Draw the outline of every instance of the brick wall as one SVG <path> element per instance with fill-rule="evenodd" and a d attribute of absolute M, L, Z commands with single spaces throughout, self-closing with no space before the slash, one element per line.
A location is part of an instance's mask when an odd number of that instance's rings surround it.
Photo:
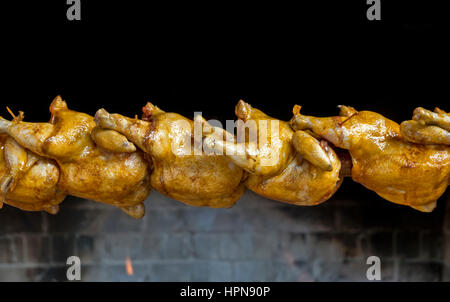
<path fill-rule="evenodd" d="M 167 198 L 153 191 L 146 202 L 147 214 L 143 220 L 135 220 L 113 207 L 72 197 L 66 198 L 58 215 L 52 216 L 45 213 L 27 213 L 5 205 L 0 212 L 0 281 L 41 281 L 66 280 L 66 258 L 76 254 L 82 261 L 82 280 L 87 281 L 324 281 L 366 281 L 367 257 L 373 255 L 380 256 L 382 281 L 450 281 L 450 204 L 447 193 L 439 200 L 437 209 L 431 214 L 422 213 L 384 201 L 375 194 L 346 179 L 341 189 L 330 201 L 315 207 L 297 207 L 265 199 L 248 191 L 232 209 L 193 208 Z M 134 275 L 128 276 L 125 270 L 126 256 L 132 260 Z"/>

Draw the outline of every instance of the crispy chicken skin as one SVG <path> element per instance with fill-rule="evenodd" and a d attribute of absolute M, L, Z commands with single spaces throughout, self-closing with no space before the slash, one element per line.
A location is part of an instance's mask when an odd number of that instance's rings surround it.
<path fill-rule="evenodd" d="M 3 202 L 9 205 L 28 211 L 46 211 L 52 214 L 56 214 L 59 209 L 58 205 L 63 201 L 67 194 L 58 188 L 59 174 L 59 170 L 55 162 L 49 159 L 45 159 L 22 148 L 10 137 L 4 134 L 0 134 L 0 174 L 1 192 L 0 209 Z"/>
<path fill-rule="evenodd" d="M 339 159 L 334 152 L 324 141 L 320 142 L 306 132 L 302 131 L 293 131 L 289 123 L 272 118 L 247 103 L 240 101 L 237 105 L 235 110 L 238 117 L 245 122 L 254 121 L 256 126 L 257 141 L 251 141 L 251 135 L 246 135 L 245 142 L 236 142 L 231 139 L 229 133 L 217 129 L 208 134 L 204 141 L 206 146 L 218 152 L 223 152 L 240 167 L 250 172 L 245 184 L 247 188 L 265 197 L 272 199 L 297 205 L 316 205 L 330 198 L 339 187 L 342 181 L 340 174 L 341 164 Z M 261 139 L 260 134 L 267 129 L 267 139 Z M 275 120 L 274 126 L 269 125 Z M 238 153 L 240 149 L 244 152 Z"/>
<path fill-rule="evenodd" d="M 409 141 L 420 144 L 439 144 L 450 145 L 450 114 L 438 108 L 433 112 L 420 107 L 414 110 L 413 116 L 413 120 L 401 122 L 400 130 L 404 138 Z"/>
<path fill-rule="evenodd" d="M 340 175 L 341 164 L 338 157 L 330 147 L 326 146 L 328 155 L 332 164 L 332 171 L 325 171 L 307 161 L 298 154 L 279 175 L 266 178 L 256 175 L 252 175 L 247 179 L 246 184 L 247 188 L 264 197 L 275 200 L 302 206 L 315 205 L 319 204 L 329 199 L 337 190 L 340 186 L 343 178 Z"/>
<path fill-rule="evenodd" d="M 273 118 L 246 103 L 240 100 L 234 110 L 238 118 L 237 130 L 241 135 L 240 140 L 233 144 L 227 144 L 219 137 L 210 135 L 205 142 L 206 146 L 219 151 L 226 147 L 225 152 L 232 161 L 251 174 L 262 175 L 266 177 L 277 175 L 281 173 L 294 158 L 295 151 L 291 143 L 293 134 L 292 130 L 288 124 Z"/>
<path fill-rule="evenodd" d="M 294 116 L 291 121 L 294 129 L 303 130 L 308 129 L 338 147 L 349 150 L 352 160 L 352 176 L 353 180 L 362 184 L 382 197 L 392 202 L 409 206 L 420 211 L 429 212 L 435 208 L 437 199 L 443 194 L 448 185 L 450 166 L 450 150 L 448 146 L 435 144 L 431 145 L 421 145 L 410 142 L 403 137 L 398 124 L 374 112 L 366 111 L 357 112 L 354 108 L 346 106 L 340 106 L 341 110 L 340 116 L 320 118 L 300 114 L 300 107 L 294 110 Z"/>
<path fill-rule="evenodd" d="M 96 125 L 92 116 L 68 109 L 66 102 L 58 96 L 53 101 L 50 107 L 51 119 L 49 123 L 28 123 L 20 121 L 12 121 L 0 120 L 0 133 L 5 133 L 15 139 L 19 145 L 43 157 L 54 159 L 57 163 L 60 169 L 59 187 L 68 194 L 117 206 L 133 217 L 140 218 L 144 215 L 145 211 L 143 203 L 151 189 L 148 164 L 141 151 L 129 152 L 119 152 L 114 145 L 111 150 L 100 142 L 98 146 L 90 135 Z M 117 133 L 113 133 L 114 138 L 121 135 Z M 122 143 L 127 140 L 122 136 Z M 107 131 L 104 135 L 111 135 Z M 132 144 L 128 142 L 128 148 Z M 133 151 L 132 147 L 129 151 Z"/>
<path fill-rule="evenodd" d="M 224 208 L 231 207 L 242 195 L 245 188 L 241 181 L 245 172 L 223 155 L 208 155 L 200 148 L 194 149 L 194 122 L 176 113 L 166 113 L 149 102 L 143 109 L 143 120 L 128 118 L 118 114 L 110 114 L 104 109 L 97 110 L 95 121 L 99 127 L 116 131 L 124 135 L 139 148 L 147 153 L 153 162 L 153 170 L 151 176 L 151 183 L 153 187 L 163 194 L 192 206 L 208 206 L 216 208 Z"/>

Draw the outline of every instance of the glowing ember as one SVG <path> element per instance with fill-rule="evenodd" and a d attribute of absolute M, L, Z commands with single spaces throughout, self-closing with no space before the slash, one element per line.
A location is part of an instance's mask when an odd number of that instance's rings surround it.
<path fill-rule="evenodd" d="M 131 276 L 132 274 L 133 276 L 133 268 L 132 263 L 130 257 L 126 257 L 125 263 L 126 273 Z"/>

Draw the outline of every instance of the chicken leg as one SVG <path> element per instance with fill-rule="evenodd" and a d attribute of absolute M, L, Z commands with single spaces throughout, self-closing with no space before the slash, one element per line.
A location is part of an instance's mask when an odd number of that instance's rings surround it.
<path fill-rule="evenodd" d="M 434 112 L 429 111 L 420 107 L 415 109 L 413 116 L 413 120 L 401 122 L 400 130 L 404 138 L 409 141 L 420 144 L 439 144 L 450 145 L 450 115 L 437 107 Z"/>

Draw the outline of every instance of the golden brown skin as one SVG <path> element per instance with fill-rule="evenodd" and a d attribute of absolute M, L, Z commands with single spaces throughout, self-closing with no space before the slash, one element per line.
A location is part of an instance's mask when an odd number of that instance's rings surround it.
<path fill-rule="evenodd" d="M 91 135 L 92 139 L 94 140 L 98 147 L 100 147 L 109 151 L 116 152 L 135 152 L 136 150 L 135 145 L 127 140 L 126 137 L 113 130 L 106 129 L 102 129 L 98 127 L 92 128 Z"/>
<path fill-rule="evenodd" d="M 251 132 L 254 126 L 255 137 L 253 138 L 244 134 L 246 124 L 238 124 L 238 132 L 242 133 L 242 139 L 245 139 L 245 143 L 241 141 L 246 146 L 245 150 L 248 157 L 248 160 L 245 166 L 246 170 L 253 174 L 262 175 L 267 177 L 277 175 L 283 171 L 295 156 L 295 151 L 291 143 L 293 132 L 289 124 L 269 116 L 241 100 L 234 109 L 238 119 L 245 123 L 249 126 Z M 273 136 L 272 129 L 277 130 L 278 136 Z M 253 146 L 254 150 L 250 150 Z M 260 132 L 267 131 L 264 133 Z"/>
<path fill-rule="evenodd" d="M 222 151 L 235 163 L 250 173 L 245 183 L 246 187 L 260 195 L 272 199 L 297 205 L 316 205 L 330 198 L 339 187 L 342 181 L 340 174 L 341 164 L 339 159 L 331 148 L 324 142 L 320 143 L 314 137 L 303 131 L 294 132 L 289 123 L 275 119 L 252 107 L 240 100 L 236 108 L 237 115 L 246 122 L 255 120 L 258 143 L 251 141 L 251 134 L 245 137 L 245 143 L 234 143 L 229 140 L 223 140 L 220 135 L 210 134 L 204 141 L 206 146 L 217 151 Z M 261 128 L 258 121 L 263 121 L 268 124 L 267 129 L 271 127 L 269 122 L 276 121 L 273 133 L 268 130 L 266 139 L 261 139 Z M 245 146 L 246 152 L 237 153 L 240 147 L 243 151 Z M 254 143 L 253 150 L 249 150 L 250 143 Z M 228 137 L 229 133 L 224 133 L 222 137 Z M 264 145 L 259 143 L 265 141 Z"/>
<path fill-rule="evenodd" d="M 401 122 L 400 131 L 405 139 L 411 142 L 422 144 L 439 144 L 450 145 L 450 115 L 444 111 L 438 108 L 435 108 L 435 113 L 420 107 L 414 110 L 413 120 Z"/>
<path fill-rule="evenodd" d="M 252 175 L 247 179 L 246 184 L 247 188 L 262 196 L 271 199 L 302 206 L 310 206 L 319 204 L 329 199 L 335 193 L 342 183 L 343 177 L 340 177 L 341 164 L 338 157 L 330 147 L 326 147 L 327 151 L 332 167 L 332 171 L 326 171 L 310 163 L 298 154 L 279 175 L 266 178 L 256 175 Z"/>
<path fill-rule="evenodd" d="M 58 188 L 59 173 L 59 169 L 56 164 L 52 160 L 43 158 L 22 148 L 11 138 L 4 134 L 0 134 L 0 177 L 2 198 L 0 201 L 0 209 L 3 202 L 12 206 L 28 211 L 46 211 L 52 214 L 56 214 L 59 209 L 58 205 L 63 201 L 66 195 L 63 191 Z"/>
<path fill-rule="evenodd" d="M 130 215 L 136 218 L 141 218 L 145 212 L 143 203 L 151 189 L 148 164 L 141 151 L 133 152 L 118 152 L 97 146 L 91 137 L 91 133 L 96 125 L 93 118 L 86 114 L 69 110 L 66 103 L 58 95 L 49 107 L 52 114 L 50 123 L 30 123 L 0 120 L 0 132 L 7 133 L 12 137 L 22 146 L 42 156 L 56 160 L 60 168 L 61 173 L 59 183 L 59 187 L 69 194 L 117 206 Z"/>
<path fill-rule="evenodd" d="M 429 125 L 434 125 L 442 128 L 448 131 L 450 131 L 450 114 L 436 107 L 434 111 L 435 112 L 432 112 L 421 107 L 419 107 L 414 110 L 413 116 L 413 120 L 419 121 L 424 124 Z"/>
<path fill-rule="evenodd" d="M 448 146 L 440 145 L 420 145 L 406 141 L 401 135 L 399 125 L 377 113 L 366 111 L 357 112 L 353 107 L 341 106 L 341 116 L 321 118 L 302 115 L 297 111 L 291 122 L 295 129 L 309 129 L 318 135 L 326 139 L 338 147 L 349 150 L 352 158 L 352 178 L 391 202 L 406 205 L 424 212 L 430 212 L 435 208 L 437 199 L 443 194 L 448 185 L 450 166 L 450 150 Z"/>
<path fill-rule="evenodd" d="M 153 171 L 151 177 L 151 183 L 153 187 L 162 193 L 172 198 L 194 206 L 208 206 L 218 208 L 231 207 L 242 195 L 244 191 L 244 186 L 241 181 L 243 177 L 243 171 L 223 155 L 207 155 L 201 148 L 194 149 L 194 122 L 176 113 L 167 113 L 149 103 L 143 109 L 144 113 L 143 120 L 128 118 L 118 114 L 110 114 L 103 109 L 98 110 L 95 117 L 96 123 L 102 128 L 114 130 L 122 134 L 151 157 L 153 164 Z"/>

